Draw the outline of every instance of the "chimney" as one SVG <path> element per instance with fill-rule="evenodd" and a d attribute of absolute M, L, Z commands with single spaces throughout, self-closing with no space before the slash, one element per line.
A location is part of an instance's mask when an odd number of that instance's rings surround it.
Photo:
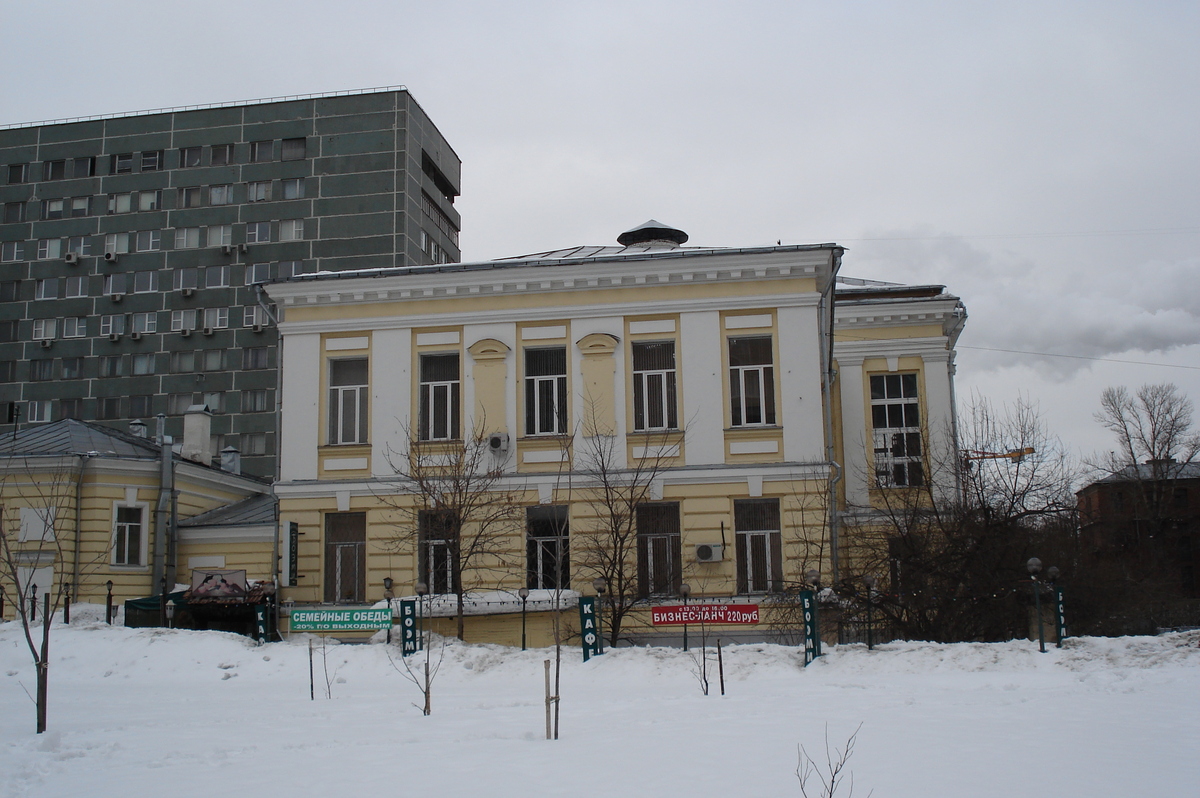
<path fill-rule="evenodd" d="M 211 465 L 214 457 L 211 440 L 211 413 L 206 405 L 202 404 L 189 406 L 184 416 L 184 427 L 183 442 L 181 454 L 181 458 L 206 465 Z"/>
<path fill-rule="evenodd" d="M 241 475 L 241 461 L 239 449 L 229 446 L 221 451 L 221 469 L 232 474 Z"/>

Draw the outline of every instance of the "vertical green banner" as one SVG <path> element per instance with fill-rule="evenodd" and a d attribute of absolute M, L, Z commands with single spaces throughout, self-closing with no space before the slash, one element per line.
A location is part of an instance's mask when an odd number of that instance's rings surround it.
<path fill-rule="evenodd" d="M 817 601 L 815 593 L 809 589 L 800 593 L 804 624 L 804 665 L 806 666 L 821 655 L 821 642 L 819 634 Z"/>
<path fill-rule="evenodd" d="M 411 600 L 401 600 L 399 604 L 400 630 L 402 649 L 402 656 L 407 656 L 416 653 L 419 649 L 419 644 L 416 613 L 416 602 Z"/>
<path fill-rule="evenodd" d="M 1067 637 L 1067 629 L 1065 619 L 1065 611 L 1063 593 L 1063 588 L 1060 586 L 1055 586 L 1054 590 L 1055 600 L 1055 608 L 1057 639 L 1057 647 L 1061 648 L 1063 639 Z"/>
<path fill-rule="evenodd" d="M 267 636 L 267 605 L 263 604 L 259 604 L 255 606 L 256 622 L 256 628 L 255 639 L 260 643 L 266 642 Z"/>
<path fill-rule="evenodd" d="M 600 653 L 600 642 L 595 597 L 581 597 L 579 601 L 581 642 L 584 662 Z"/>

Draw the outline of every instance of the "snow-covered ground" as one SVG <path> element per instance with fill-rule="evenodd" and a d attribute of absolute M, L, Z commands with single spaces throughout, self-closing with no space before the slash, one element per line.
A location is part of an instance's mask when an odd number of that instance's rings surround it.
<path fill-rule="evenodd" d="M 617 649 L 584 665 L 576 648 L 564 652 L 560 741 L 544 741 L 543 662 L 553 651 L 450 644 L 434 684 L 432 716 L 420 714 L 420 693 L 390 663 L 386 645 L 330 646 L 317 658 L 316 701 L 309 700 L 308 637 L 262 646 L 226 633 L 111 628 L 96 620 L 103 608 L 75 607 L 72 626 L 56 626 L 52 638 L 50 732 L 34 735 L 34 670 L 17 623 L 0 624 L 0 796 L 423 795 L 448 796 L 797 796 L 797 745 L 823 759 L 824 733 L 838 746 L 862 724 L 851 763 L 857 795 L 884 798 L 946 796 L 1182 796 L 1200 793 L 1200 633 L 1121 639 L 1080 638 L 1042 655 L 1033 643 L 936 645 L 920 643 L 827 647 L 827 656 L 805 670 L 797 650 L 763 644 L 725 648 L 726 696 L 718 695 L 714 664 L 712 695 L 702 696 L 690 656 L 671 649 Z M 325 698 L 325 664 L 333 698 Z"/>

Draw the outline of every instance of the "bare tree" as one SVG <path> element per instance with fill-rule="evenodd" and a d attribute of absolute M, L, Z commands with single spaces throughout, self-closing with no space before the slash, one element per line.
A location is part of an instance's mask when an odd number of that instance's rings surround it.
<path fill-rule="evenodd" d="M 394 491 L 379 497 L 400 515 L 395 533 L 386 545 L 398 551 L 417 551 L 422 580 L 427 582 L 431 593 L 453 594 L 456 598 L 457 639 L 463 639 L 465 594 L 489 584 L 496 585 L 511 568 L 512 542 L 523 526 L 523 492 L 514 486 L 512 475 L 505 471 L 504 460 L 491 453 L 484 421 L 463 441 L 436 442 L 420 441 L 410 432 L 405 452 L 388 452 L 388 462 L 397 478 L 388 484 Z"/>
<path fill-rule="evenodd" d="M 844 785 L 849 789 L 846 793 L 847 798 L 852 798 L 854 791 L 854 782 L 853 773 L 848 770 L 848 763 L 854 752 L 858 734 L 861 729 L 861 725 L 850 735 L 842 749 L 830 746 L 827 725 L 825 731 L 825 762 L 823 766 L 816 762 L 802 745 L 798 747 L 798 764 L 795 773 L 799 781 L 801 793 L 804 798 L 835 798 Z M 809 783 L 815 775 L 820 789 L 810 796 Z"/>

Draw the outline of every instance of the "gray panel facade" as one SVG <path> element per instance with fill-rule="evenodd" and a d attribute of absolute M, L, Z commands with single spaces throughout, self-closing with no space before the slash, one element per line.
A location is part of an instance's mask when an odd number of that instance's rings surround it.
<path fill-rule="evenodd" d="M 21 425 L 73 418 L 121 426 L 140 417 L 154 430 L 154 415 L 167 415 L 167 434 L 182 436 L 182 411 L 189 403 L 210 403 L 218 451 L 231 445 L 241 451 L 244 472 L 269 478 L 275 475 L 278 338 L 269 314 L 260 309 L 254 283 L 295 273 L 457 262 L 460 218 L 453 205 L 460 181 L 460 160 L 407 91 L 399 89 L 0 128 L 0 433 L 10 431 L 13 408 Z"/>

